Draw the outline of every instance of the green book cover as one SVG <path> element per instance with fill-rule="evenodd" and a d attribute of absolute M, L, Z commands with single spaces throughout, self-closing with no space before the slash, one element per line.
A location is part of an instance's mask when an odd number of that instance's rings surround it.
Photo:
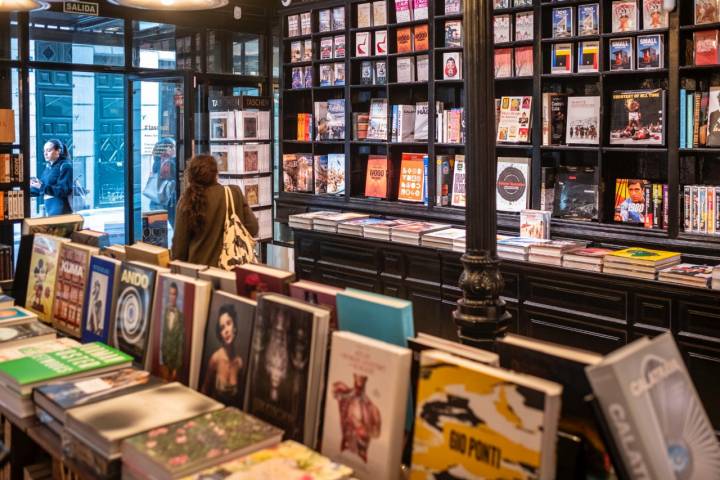
<path fill-rule="evenodd" d="M 132 357 L 99 342 L 94 342 L 75 347 L 47 353 L 28 356 L 0 363 L 0 375 L 21 386 L 31 385 L 39 382 L 48 381 L 67 376 L 132 362 Z"/>

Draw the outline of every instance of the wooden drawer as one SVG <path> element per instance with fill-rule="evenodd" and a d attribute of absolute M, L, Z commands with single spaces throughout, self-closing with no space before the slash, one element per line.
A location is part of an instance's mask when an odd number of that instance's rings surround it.
<path fill-rule="evenodd" d="M 382 272 L 402 277 L 405 275 L 404 256 L 399 252 L 387 250 L 381 251 Z"/>
<path fill-rule="evenodd" d="M 687 332 L 692 334 L 713 337 L 717 337 L 720 331 L 720 307 L 713 305 L 697 303 L 683 299 L 678 299 L 678 332 Z"/>
<path fill-rule="evenodd" d="M 672 300 L 670 297 L 644 294 L 635 294 L 632 299 L 633 303 L 633 311 L 634 325 L 657 327 L 665 329 L 670 329 L 672 320 Z"/>
<path fill-rule="evenodd" d="M 378 263 L 375 249 L 371 247 L 365 247 L 352 243 L 337 243 L 328 241 L 320 243 L 318 250 L 318 261 L 325 264 L 358 268 L 366 270 L 377 270 Z"/>
<path fill-rule="evenodd" d="M 720 435 L 720 409 L 718 408 L 718 399 L 720 399 L 720 382 L 717 381 L 720 376 L 720 343 L 714 348 L 681 341 L 679 346 L 684 355 L 688 370 L 694 383 L 699 395 L 703 402 L 708 415 L 716 431 L 716 434 Z"/>
<path fill-rule="evenodd" d="M 624 290 L 599 287 L 586 282 L 556 280 L 549 277 L 541 277 L 534 275 L 529 275 L 526 279 L 526 285 L 527 300 L 531 302 L 567 308 L 582 311 L 592 309 L 593 314 L 602 315 L 625 320 L 627 313 L 627 294 Z"/>
<path fill-rule="evenodd" d="M 380 292 L 380 283 L 376 275 L 372 272 L 353 271 L 346 269 L 338 270 L 340 269 L 323 268 L 317 265 L 316 269 L 317 281 L 339 288 L 354 288 L 372 292 Z"/>

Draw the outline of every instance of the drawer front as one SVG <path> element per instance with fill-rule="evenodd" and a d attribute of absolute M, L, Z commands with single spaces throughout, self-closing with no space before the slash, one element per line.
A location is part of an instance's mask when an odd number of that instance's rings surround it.
<path fill-rule="evenodd" d="M 521 310 L 520 332 L 530 337 L 597 352 L 605 355 L 626 344 L 626 333 L 624 329 L 599 324 L 599 320 L 588 317 L 574 316 L 564 312 L 557 312 L 547 309 L 525 306 Z"/>
<path fill-rule="evenodd" d="M 680 332 L 685 332 L 712 337 L 716 337 L 720 336 L 720 307 L 713 305 L 696 303 L 682 299 L 678 300 L 678 328 Z"/>
<path fill-rule="evenodd" d="M 440 258 L 438 254 L 428 255 L 421 255 L 413 253 L 412 255 L 405 255 L 405 261 L 407 264 L 407 278 L 413 280 L 417 280 L 435 283 L 439 285 L 440 282 L 438 276 L 441 266 Z"/>
<path fill-rule="evenodd" d="M 720 343 L 717 348 L 706 347 L 680 342 L 679 346 L 684 355 L 688 370 L 694 383 L 699 395 L 703 402 L 707 413 L 718 435 L 720 435 L 720 409 L 717 408 L 720 401 L 720 382 L 717 381 L 720 377 Z"/>
<path fill-rule="evenodd" d="M 404 276 L 405 269 L 404 268 L 404 257 L 401 253 L 393 251 L 384 250 L 381 252 L 383 267 L 382 272 L 385 273 L 400 276 Z"/>
<path fill-rule="evenodd" d="M 634 314 L 633 321 L 634 325 L 656 327 L 666 329 L 671 329 L 672 311 L 672 301 L 670 297 L 661 297 L 652 295 L 640 294 L 633 295 Z"/>
<path fill-rule="evenodd" d="M 363 247 L 359 245 L 347 243 L 337 243 L 328 241 L 320 243 L 319 250 L 319 256 L 318 260 L 323 263 L 339 266 L 346 266 L 368 270 L 372 269 L 377 270 L 376 251 L 373 247 Z"/>
<path fill-rule="evenodd" d="M 593 285 L 581 282 L 553 280 L 547 277 L 540 277 L 532 275 L 527 277 L 527 300 L 538 303 L 585 311 L 597 315 L 607 316 L 623 320 L 626 320 L 627 304 L 627 295 L 626 291 L 598 287 Z"/>
<path fill-rule="evenodd" d="M 407 297 L 413 304 L 414 324 L 416 332 L 422 332 L 442 337 L 447 335 L 446 331 L 449 325 L 452 325 L 452 317 L 443 317 L 442 300 L 439 289 L 422 285 L 417 285 L 411 282 L 406 282 L 405 287 Z"/>
<path fill-rule="evenodd" d="M 380 287 L 378 279 L 374 272 L 363 272 L 344 270 L 339 270 L 324 268 L 317 268 L 317 277 L 319 282 L 339 288 L 354 288 L 372 292 L 380 292 Z"/>
<path fill-rule="evenodd" d="M 312 237 L 308 237 L 303 235 L 295 235 L 295 239 L 294 246 L 296 258 L 302 258 L 306 259 L 315 260 L 317 256 L 317 248 L 318 244 Z"/>

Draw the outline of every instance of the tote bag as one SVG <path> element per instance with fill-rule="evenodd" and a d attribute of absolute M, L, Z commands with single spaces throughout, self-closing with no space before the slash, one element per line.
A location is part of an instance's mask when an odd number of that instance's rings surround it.
<path fill-rule="evenodd" d="M 236 266 L 248 263 L 257 263 L 257 259 L 255 253 L 255 241 L 250 234 L 239 218 L 236 213 L 234 201 L 230 187 L 224 185 L 226 210 L 223 239 L 221 252 L 218 263 L 219 267 L 225 270 L 234 270 Z"/>

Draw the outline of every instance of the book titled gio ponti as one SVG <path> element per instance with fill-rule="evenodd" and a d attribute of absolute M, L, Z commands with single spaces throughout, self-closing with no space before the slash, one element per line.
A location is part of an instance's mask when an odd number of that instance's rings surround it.
<path fill-rule="evenodd" d="M 158 279 L 155 295 L 151 325 L 150 356 L 150 367 L 152 373 L 167 381 L 178 381 L 197 390 L 202 352 L 202 344 L 212 288 L 209 281 L 191 279 L 185 276 L 168 273 L 161 273 Z"/>
<path fill-rule="evenodd" d="M 421 369 L 417 398 L 411 472 L 410 480 L 430 480 L 440 478 L 478 478 L 555 479 L 555 445 L 562 387 L 553 382 L 462 359 L 443 352 L 431 351 L 421 353 Z"/>
<path fill-rule="evenodd" d="M 720 467 L 720 445 L 671 333 L 667 332 L 651 340 L 642 338 L 608 355 L 599 365 L 587 367 L 587 375 L 601 408 L 629 478 L 679 478 L 693 480 L 717 478 Z"/>
<path fill-rule="evenodd" d="M 302 442 L 313 448 L 317 441 L 325 366 L 330 312 L 325 308 L 308 304 L 279 294 L 264 294 L 259 297 L 252 345 L 246 407 L 246 411 L 285 430 L 285 438 Z"/>
<path fill-rule="evenodd" d="M 121 267 L 114 323 L 115 327 L 115 342 L 119 349 L 131 355 L 136 362 L 145 365 L 149 338 L 153 296 L 154 294 L 157 275 L 157 271 L 149 266 L 132 263 L 124 263 Z"/>
<path fill-rule="evenodd" d="M 264 449 L 237 460 L 219 465 L 192 476 L 187 477 L 188 480 L 201 480 L 212 479 L 216 480 L 231 479 L 258 480 L 267 479 L 302 480 L 344 480 L 352 478 L 352 469 L 344 465 L 339 464 L 297 442 L 291 441 L 286 441 L 274 447 Z"/>
<path fill-rule="evenodd" d="M 81 338 L 83 342 L 100 341 L 104 343 L 110 343 L 111 333 L 113 329 L 115 294 L 117 292 L 121 261 L 104 256 L 94 255 L 90 258 L 89 271 L 85 292 Z"/>
<path fill-rule="evenodd" d="M 40 320 L 47 323 L 51 322 L 53 301 L 55 297 L 54 292 L 57 268 L 61 244 L 69 240 L 49 235 L 37 234 L 33 238 L 26 298 L 25 307 L 37 315 Z"/>
<path fill-rule="evenodd" d="M 33 388 L 43 383 L 61 378 L 68 378 L 92 372 L 100 372 L 130 366 L 131 362 L 131 357 L 113 348 L 98 342 L 96 342 L 52 352 L 37 354 L 19 358 L 0 363 L 0 383 L 23 396 L 28 396 Z"/>
<path fill-rule="evenodd" d="M 127 469 L 131 475 L 141 478 L 150 478 L 160 480 L 170 480 L 180 478 L 218 464 L 230 461 L 261 449 L 276 445 L 282 440 L 282 430 L 264 422 L 233 407 L 227 408 L 177 422 L 130 437 L 122 443 L 123 469 Z"/>
<path fill-rule="evenodd" d="M 99 248 L 72 243 L 64 243 L 60 249 L 55 287 L 55 298 L 53 304 L 53 326 L 60 331 L 75 338 L 80 338 L 83 314 L 85 287 L 87 281 L 89 262 L 92 255 L 99 254 Z"/>
<path fill-rule="evenodd" d="M 404 396 L 408 389 L 411 358 L 410 350 L 349 332 L 334 332 L 332 339 L 331 354 L 327 384 L 323 430 L 322 453 L 333 460 L 351 467 L 359 480 L 373 480 L 383 478 L 396 478 L 400 470 L 403 442 L 404 424 L 395 420 L 404 417 L 407 405 Z"/>
<path fill-rule="evenodd" d="M 217 290 L 212 293 L 212 298 L 205 331 L 204 348 L 200 372 L 199 391 L 227 405 L 242 408 L 244 403 L 247 375 L 249 364 L 251 343 L 256 307 L 256 301 Z"/>

